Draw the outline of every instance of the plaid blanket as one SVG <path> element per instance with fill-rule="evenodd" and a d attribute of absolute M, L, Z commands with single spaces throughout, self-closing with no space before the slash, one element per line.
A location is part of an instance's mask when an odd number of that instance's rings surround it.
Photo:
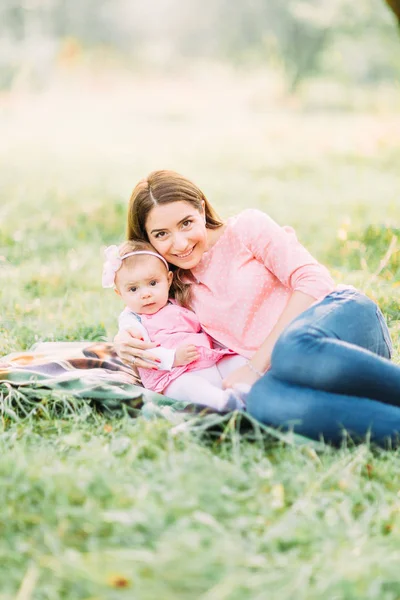
<path fill-rule="evenodd" d="M 185 408 L 184 404 L 176 402 L 143 388 L 137 373 L 120 360 L 109 343 L 77 342 L 50 342 L 36 345 L 29 351 L 10 354 L 0 359 L 0 412 L 4 412 L 5 400 L 12 398 L 15 402 L 18 397 L 17 389 L 24 399 L 40 400 L 46 397 L 70 397 L 92 401 L 101 409 L 114 412 L 124 407 L 132 416 L 146 404 L 154 404 L 159 406 L 174 405 L 180 409 Z"/>

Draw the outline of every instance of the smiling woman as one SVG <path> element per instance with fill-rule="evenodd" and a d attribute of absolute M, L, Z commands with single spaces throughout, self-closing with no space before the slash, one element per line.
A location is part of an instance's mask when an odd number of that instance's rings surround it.
<path fill-rule="evenodd" d="M 128 216 L 128 239 L 140 239 L 150 242 L 171 264 L 184 269 L 190 269 L 199 262 L 200 258 L 210 244 L 220 236 L 223 223 L 209 203 L 200 189 L 181 175 L 170 171 L 156 171 L 138 183 L 133 191 L 130 201 Z M 151 210 L 157 206 L 157 211 Z"/>
<path fill-rule="evenodd" d="M 247 361 L 224 378 L 225 389 L 243 385 L 252 386 L 247 398 L 247 411 L 261 421 L 277 427 L 292 427 L 301 434 L 338 443 L 342 439 L 343 429 L 362 438 L 369 432 L 381 444 L 389 437 L 394 438 L 400 433 L 400 368 L 390 362 L 392 348 L 387 326 L 377 305 L 354 288 L 337 288 L 326 268 L 317 262 L 300 243 L 291 227 L 281 227 L 261 211 L 248 209 L 222 223 L 200 189 L 190 181 L 172 171 L 155 171 L 135 187 L 130 201 L 128 217 L 128 237 L 148 241 L 177 271 L 177 279 L 184 282 L 190 293 L 186 298 L 204 330 L 217 344 L 239 354 Z M 124 361 L 136 360 L 155 345 L 136 340 L 133 332 L 127 331 L 115 338 L 116 350 Z"/>

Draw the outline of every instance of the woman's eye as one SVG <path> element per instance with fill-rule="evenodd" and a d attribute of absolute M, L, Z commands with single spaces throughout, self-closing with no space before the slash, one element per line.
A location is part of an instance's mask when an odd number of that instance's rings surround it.
<path fill-rule="evenodd" d="M 165 236 L 165 232 L 157 232 L 159 233 L 155 234 L 155 238 L 158 239 Z"/>
<path fill-rule="evenodd" d="M 186 220 L 182 223 L 183 227 L 188 227 L 192 222 L 193 221 L 189 219 L 187 220 Z"/>

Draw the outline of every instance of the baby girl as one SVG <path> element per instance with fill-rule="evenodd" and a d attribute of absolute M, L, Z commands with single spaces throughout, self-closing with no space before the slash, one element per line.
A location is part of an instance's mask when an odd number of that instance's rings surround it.
<path fill-rule="evenodd" d="M 228 374 L 246 363 L 245 359 L 226 348 L 214 347 L 212 338 L 203 331 L 194 312 L 180 306 L 174 298 L 174 278 L 164 258 L 155 252 L 151 245 L 142 242 L 128 241 L 119 246 L 111 246 L 107 248 L 102 281 L 103 287 L 113 287 L 126 306 L 119 317 L 119 330 L 134 329 L 143 340 L 159 343 L 159 347 L 152 349 L 150 353 L 158 362 L 149 361 L 149 368 L 138 368 L 144 387 L 163 394 L 171 398 L 208 406 L 219 411 L 231 410 L 244 408 L 243 393 L 237 389 L 222 390 L 222 381 Z"/>

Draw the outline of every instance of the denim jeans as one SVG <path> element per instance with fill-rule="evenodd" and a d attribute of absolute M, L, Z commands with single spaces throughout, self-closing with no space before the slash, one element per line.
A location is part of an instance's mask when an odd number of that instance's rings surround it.
<path fill-rule="evenodd" d="M 321 439 L 334 444 L 341 444 L 344 429 L 355 439 L 365 438 L 367 434 L 378 444 L 385 444 L 386 440 L 400 441 L 400 367 L 390 362 L 392 347 L 389 332 L 382 313 L 375 303 L 356 290 L 349 289 L 334 292 L 308 309 L 287 326 L 277 341 L 272 354 L 270 370 L 253 385 L 247 399 L 247 411 L 260 422 L 283 429 L 292 429 L 296 432 L 313 439 Z"/>

